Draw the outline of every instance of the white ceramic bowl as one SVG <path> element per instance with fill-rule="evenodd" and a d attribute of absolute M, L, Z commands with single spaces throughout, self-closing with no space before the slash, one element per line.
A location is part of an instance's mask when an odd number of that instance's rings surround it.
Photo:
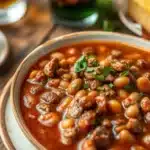
<path fill-rule="evenodd" d="M 21 113 L 20 106 L 20 94 L 21 86 L 23 82 L 26 75 L 33 64 L 41 57 L 45 55 L 54 50 L 64 46 L 76 43 L 80 43 L 86 41 L 91 41 L 89 42 L 96 41 L 109 41 L 125 43 L 134 47 L 138 47 L 143 49 L 147 51 L 150 50 L 150 42 L 147 41 L 142 39 L 127 35 L 120 34 L 116 33 L 104 32 L 98 32 L 94 31 L 96 32 L 80 32 L 67 35 L 63 36 L 53 39 L 38 47 L 25 58 L 20 65 L 15 73 L 11 88 L 11 98 L 13 106 L 14 114 L 19 125 L 23 132 L 27 137 L 37 148 L 37 149 L 41 149 L 44 150 L 45 148 L 33 137 L 28 129 L 25 124 Z"/>

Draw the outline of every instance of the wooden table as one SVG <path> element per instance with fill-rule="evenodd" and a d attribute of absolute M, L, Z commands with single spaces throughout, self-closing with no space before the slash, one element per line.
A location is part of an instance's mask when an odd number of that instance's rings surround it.
<path fill-rule="evenodd" d="M 27 54 L 31 52 L 35 47 L 49 39 L 73 32 L 78 31 L 80 30 L 76 29 L 73 29 L 65 27 L 58 25 L 54 25 L 52 19 L 51 13 L 47 4 L 47 0 L 40 0 L 36 1 L 32 0 L 30 3 L 27 13 L 23 19 L 14 24 L 10 26 L 0 27 L 0 28 L 6 35 L 7 36 L 10 48 L 10 53 L 8 59 L 4 65 L 0 68 L 0 92 L 6 83 L 12 76 L 16 69 L 19 64 Z M 0 139 L 0 150 L 5 150 L 5 148 L 3 144 Z M 125 30 L 125 32 L 130 32 L 127 30 Z M 89 30 L 94 30 L 92 29 L 86 29 Z"/>

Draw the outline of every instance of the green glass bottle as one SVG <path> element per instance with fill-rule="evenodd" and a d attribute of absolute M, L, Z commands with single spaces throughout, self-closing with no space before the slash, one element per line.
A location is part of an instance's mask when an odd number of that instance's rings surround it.
<path fill-rule="evenodd" d="M 98 17 L 98 12 L 96 6 L 96 0 L 52 0 L 51 4 L 53 13 L 53 17 L 54 21 L 58 24 L 61 24 L 74 27 L 85 27 L 92 26 L 97 21 Z"/>

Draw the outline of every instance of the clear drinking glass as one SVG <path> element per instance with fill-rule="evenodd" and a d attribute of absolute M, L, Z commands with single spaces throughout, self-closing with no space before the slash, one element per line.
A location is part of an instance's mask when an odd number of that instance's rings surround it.
<path fill-rule="evenodd" d="M 53 13 L 53 17 L 54 21 L 58 24 L 61 24 L 74 27 L 85 27 L 92 26 L 96 22 L 98 18 L 98 14 L 96 6 L 96 0 L 50 0 Z"/>
<path fill-rule="evenodd" d="M 27 4 L 26 0 L 0 0 L 0 25 L 3 25 L 13 23 L 19 20 L 25 13 L 27 8 Z"/>

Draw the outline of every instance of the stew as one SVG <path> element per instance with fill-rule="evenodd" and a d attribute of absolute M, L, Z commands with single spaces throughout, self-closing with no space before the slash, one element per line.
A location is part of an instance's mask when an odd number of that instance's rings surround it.
<path fill-rule="evenodd" d="M 132 150 L 150 150 L 150 52 L 144 51 L 121 43 L 97 42 L 89 42 L 63 47 L 50 53 L 42 58 L 30 69 L 22 86 L 21 99 L 20 97 L 22 115 L 28 128 L 35 138 L 48 150 Z"/>

